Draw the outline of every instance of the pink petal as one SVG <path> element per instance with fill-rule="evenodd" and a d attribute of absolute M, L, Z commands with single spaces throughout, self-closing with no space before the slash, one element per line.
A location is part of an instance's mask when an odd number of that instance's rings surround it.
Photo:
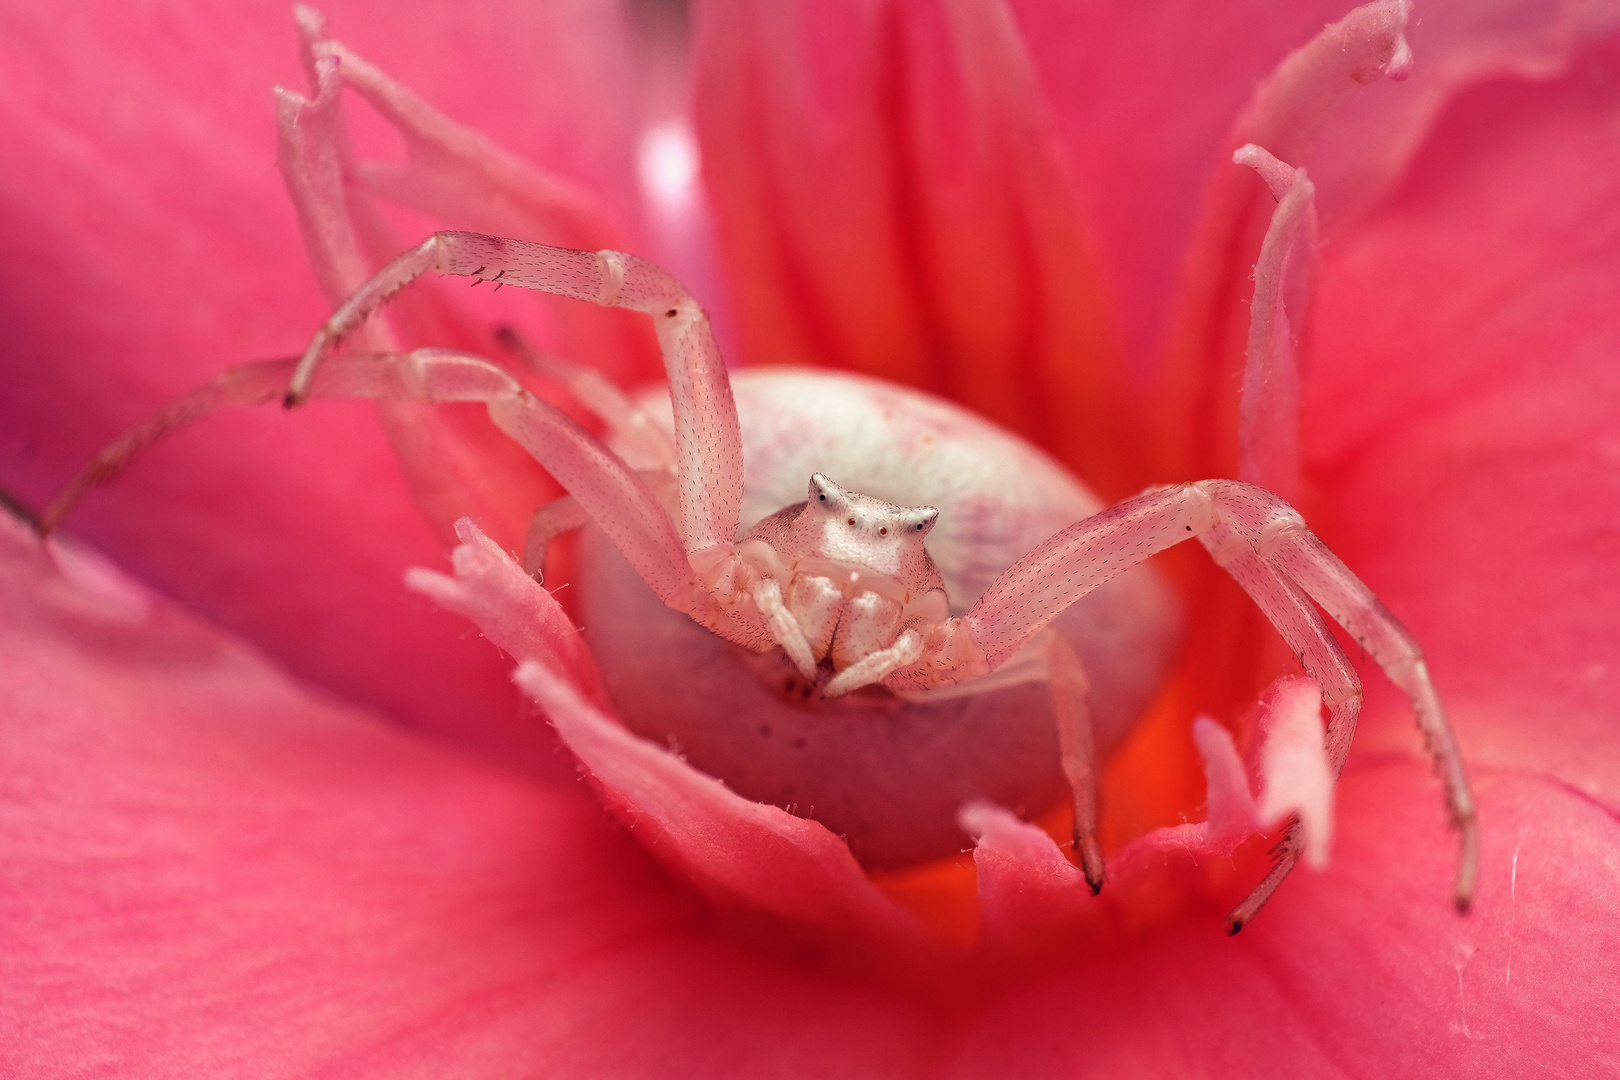
<path fill-rule="evenodd" d="M 1203 760 L 1207 795 L 1207 817 L 1205 821 L 1155 829 L 1134 841 L 1121 852 L 1117 860 L 1122 874 L 1142 865 L 1151 855 L 1183 853 L 1196 858 L 1227 857 L 1254 831 L 1256 818 L 1255 803 L 1247 776 L 1230 734 L 1223 727 L 1206 717 L 1198 717 L 1193 724 L 1193 738 Z"/>
<path fill-rule="evenodd" d="M 1205 821 L 1155 829 L 1131 842 L 1108 863 L 1108 881 L 1100 898 L 1092 897 L 1080 870 L 1069 861 L 1046 832 L 989 803 L 970 803 L 959 813 L 963 829 L 975 839 L 974 860 L 977 869 L 982 941 L 998 956 L 1049 954 L 1055 940 L 1079 942 L 1161 915 L 1167 894 L 1181 893 L 1183 899 L 1200 885 L 1197 875 L 1187 872 L 1197 864 L 1226 859 L 1256 830 L 1255 802 L 1244 765 L 1227 730 L 1202 716 L 1193 723 L 1193 738 L 1203 758 L 1207 789 Z"/>
<path fill-rule="evenodd" d="M 344 79 L 366 78 L 392 88 L 386 77 L 326 38 L 326 22 L 309 8 L 299 8 L 296 15 L 313 83 L 310 96 L 277 87 L 278 162 L 298 217 L 311 266 L 331 307 L 340 304 L 403 246 L 382 218 L 378 207 L 350 181 L 355 171 L 343 102 Z M 377 408 L 418 510 L 449 540 L 455 520 L 475 515 L 511 543 L 517 542 L 534 507 L 558 496 L 559 490 L 524 453 L 475 410 L 438 408 L 419 401 L 384 401 Z M 428 343 L 481 347 L 461 316 L 435 292 L 413 289 L 404 291 L 384 317 L 375 318 L 349 336 L 349 348 L 362 353 L 393 352 Z"/>
<path fill-rule="evenodd" d="M 843 842 L 820 824 L 741 797 L 687 765 L 677 754 L 632 734 L 607 713 L 607 703 L 577 632 L 553 597 L 468 521 L 460 524 L 464 543 L 454 555 L 455 579 L 422 570 L 411 571 L 410 584 L 473 620 L 504 651 L 521 661 L 515 680 L 542 708 L 563 739 L 606 792 L 608 800 L 651 852 L 721 905 L 757 919 L 762 914 L 786 923 L 786 934 L 810 932 L 828 946 L 846 952 L 878 947 L 916 952 L 927 949 L 918 927 L 874 888 Z"/>
<path fill-rule="evenodd" d="M 1518 774 L 1480 775 L 1483 877 L 1474 911 L 1459 917 L 1447 901 L 1453 842 L 1421 790 L 1428 781 L 1422 764 L 1387 761 L 1376 767 L 1350 769 L 1341 788 L 1342 824 L 1332 868 L 1321 874 L 1295 874 L 1243 934 L 1224 938 L 1217 917 L 1193 919 L 1065 964 L 1015 986 L 963 1024 L 951 1078 L 1008 1076 L 1493 1077 L 1515 1074 L 1532 1061 L 1558 1075 L 1605 1075 L 1620 1067 L 1613 1033 L 1620 1021 L 1612 959 L 1620 945 L 1611 863 L 1620 849 L 1620 830 L 1611 814 L 1556 784 Z"/>
<path fill-rule="evenodd" d="M 525 163 L 437 111 L 345 45 L 330 39 L 325 19 L 305 7 L 296 12 L 313 84 L 311 98 L 278 88 L 279 161 L 317 277 L 332 306 L 344 300 L 405 246 L 373 197 L 375 191 L 435 217 L 435 224 L 463 227 L 586 250 L 623 246 L 602 207 L 580 190 Z M 384 402 L 378 407 L 418 507 L 449 538 L 459 517 L 474 516 L 509 545 L 521 542 L 534 508 L 557 497 L 559 489 L 527 454 L 478 410 L 443 408 L 418 402 Z M 386 313 L 350 336 L 350 349 L 376 352 L 432 344 L 485 353 L 496 351 L 488 326 L 539 306 L 546 330 L 537 341 L 572 356 L 588 357 L 595 368 L 621 381 L 648 377 L 660 368 L 651 329 L 644 317 L 542 294 L 518 293 L 522 301 L 501 306 L 490 293 L 477 318 L 432 283 L 401 291 Z M 365 98 L 408 144 L 406 166 L 354 161 L 342 95 L 345 87 Z"/>
<path fill-rule="evenodd" d="M 1298 367 L 1296 353 L 1311 307 L 1318 244 L 1314 186 L 1300 169 L 1291 168 L 1254 143 L 1238 149 L 1233 162 L 1255 167 L 1278 203 L 1266 233 L 1254 271 L 1255 286 L 1243 381 L 1239 402 L 1239 478 L 1292 500 L 1299 497 Z"/>
<path fill-rule="evenodd" d="M 62 555 L 74 578 L 60 578 L 16 528 L 0 524 L 4 717 L 0 798 L 0 916 L 19 944 L 0 952 L 0 1006 L 13 1021 L 0 1055 L 7 1071 L 149 1075 L 438 1075 L 532 1068 L 550 1075 L 888 1076 L 933 1059 L 944 1075 L 1205 1073 L 1494 1076 L 1532 1059 L 1566 1072 L 1615 1066 L 1609 1035 L 1620 1021 L 1608 965 L 1620 939 L 1606 868 L 1620 842 L 1613 816 L 1558 786 L 1513 774 L 1481 778 L 1485 878 L 1474 914 L 1460 919 L 1442 901 L 1452 855 L 1414 763 L 1350 771 L 1338 857 L 1327 874 L 1298 877 L 1239 939 L 1196 919 L 1006 984 L 978 983 L 974 1004 L 942 1010 L 921 999 L 746 951 L 702 928 L 705 919 L 581 798 L 520 783 L 299 690 L 258 658 L 86 558 Z"/>
<path fill-rule="evenodd" d="M 271 163 L 274 141 L 273 83 L 302 84 L 288 8 L 185 4 L 176 1 L 73 9 L 15 8 L 0 17 L 0 116 L 12 165 L 0 178 L 8 218 L 4 236 L 7 392 L 0 396 L 0 483 L 41 507 L 103 443 L 158 406 L 236 362 L 297 352 L 325 313 L 302 252 L 294 216 Z M 92 496 L 67 527 L 97 541 L 145 579 L 269 649 L 301 674 L 423 728 L 445 731 L 542 771 L 553 760 L 548 735 L 518 721 L 517 701 L 487 646 L 459 640 L 455 623 L 402 600 L 398 575 L 405 565 L 437 560 L 441 542 L 419 521 L 370 406 L 319 405 L 300 417 L 245 414 L 203 425 L 154 455 L 112 488 Z M 406 20 L 389 4 L 328 4 L 335 27 L 366 42 L 375 60 L 410 74 L 423 96 L 623 207 L 633 195 L 628 168 L 626 49 L 616 11 L 594 3 L 558 8 L 418 4 Z"/>
<path fill-rule="evenodd" d="M 1197 0 L 1156 0 L 1127 4 L 1011 0 L 1054 115 L 1056 130 L 1080 163 L 1082 188 L 1095 217 L 1103 262 L 1117 302 L 1128 355 L 1135 371 L 1145 372 L 1161 341 L 1181 261 L 1212 161 L 1237 147 L 1222 141 L 1255 87 L 1288 53 L 1348 10 L 1347 0 L 1297 0 L 1284 4 L 1230 0 L 1217 13 Z"/>
<path fill-rule="evenodd" d="M 999 953 L 1039 948 L 1049 936 L 1094 934 L 1094 924 L 1106 917 L 1105 901 L 1092 895 L 1080 868 L 1070 863 L 1048 834 L 1005 809 L 987 802 L 974 802 L 963 807 L 958 816 L 963 830 L 973 838 L 981 941 Z M 1112 881 L 1104 889 L 1116 887 Z"/>
<path fill-rule="evenodd" d="M 344 68 L 367 67 L 362 60 L 336 55 L 322 16 L 303 6 L 295 12 L 312 84 L 309 96 L 277 86 L 278 163 L 299 222 L 312 271 L 330 308 L 338 305 L 369 278 L 375 268 L 401 248 L 374 205 L 349 182 L 355 171 L 343 103 Z M 520 536 L 525 509 L 558 494 L 526 456 L 511 453 L 510 444 L 485 420 L 464 410 L 441 410 L 417 401 L 379 402 L 379 414 L 415 504 L 431 524 L 446 537 L 459 517 L 477 514 L 503 535 Z M 387 317 L 374 319 L 350 335 L 349 346 L 360 352 L 399 352 L 407 347 L 393 324 L 400 323 L 412 346 L 423 329 L 444 331 L 459 320 L 431 295 L 413 289 L 401 296 Z"/>
<path fill-rule="evenodd" d="M 517 659 L 545 659 L 546 667 L 567 679 L 572 687 L 600 706 L 607 703 L 595 662 L 576 628 L 571 624 L 550 593 L 524 574 L 511 557 L 467 518 L 456 524 L 462 543 L 451 554 L 455 578 L 417 567 L 406 571 L 406 585 L 452 611 L 472 619 L 497 647 Z"/>
<path fill-rule="evenodd" d="M 1144 371 L 1159 347 L 1185 252 L 1212 169 L 1217 175 L 1241 140 L 1230 139 L 1231 125 L 1258 83 L 1290 52 L 1350 9 L 1349 0 L 1294 0 L 1285 4 L 1228 0 L 1216 15 L 1196 0 L 1149 0 L 1128 4 L 1011 0 L 1061 136 L 1081 166 L 1082 188 L 1096 218 L 1101 260 L 1113 289 L 1131 363 Z M 1613 15 L 1615 5 L 1574 0 L 1521 0 L 1484 4 L 1468 0 L 1421 0 L 1408 34 L 1416 62 L 1406 83 L 1375 84 L 1340 112 L 1306 163 L 1327 194 L 1322 211 L 1332 220 L 1365 208 L 1399 176 L 1441 110 L 1458 92 L 1485 79 L 1512 71 L 1541 78 L 1557 73 L 1578 41 L 1591 39 Z"/>
<path fill-rule="evenodd" d="M 1333 246 L 1323 269 L 1317 374 L 1306 385 L 1306 454 L 1322 485 L 1320 529 L 1422 641 L 1471 762 L 1547 771 L 1615 805 L 1620 796 L 1620 747 L 1613 703 L 1620 698 L 1620 578 L 1615 575 L 1615 537 L 1620 535 L 1620 368 L 1620 316 L 1614 302 L 1620 254 L 1620 158 L 1612 135 L 1620 110 L 1610 73 L 1620 58 L 1614 39 L 1584 54 L 1568 81 L 1541 88 L 1506 82 L 1472 92 L 1451 109 L 1401 191 L 1354 235 Z M 1378 684 L 1370 684 L 1367 744 L 1412 746 L 1406 722 Z"/>
<path fill-rule="evenodd" d="M 373 195 L 424 215 L 437 226 L 469 229 L 578 249 L 637 249 L 640 242 L 615 218 L 593 193 L 524 161 L 475 130 L 454 121 L 342 42 L 327 39 L 324 29 L 314 35 L 313 54 L 337 64 L 345 85 L 365 99 L 406 143 L 407 159 L 403 165 L 370 159 L 352 163 L 346 195 L 376 267 L 397 254 L 406 242 L 377 215 Z M 490 296 L 440 287 L 431 293 L 437 312 L 402 310 L 412 340 L 490 351 L 489 322 L 538 306 L 547 347 L 587 361 L 623 386 L 655 378 L 663 370 L 648 320 L 635 314 L 533 293 L 517 293 L 498 303 Z M 472 300 L 488 300 L 475 305 L 477 314 L 462 310 Z"/>
<path fill-rule="evenodd" d="M 787 925 L 770 930 L 773 937 L 790 939 L 806 932 L 830 952 L 871 960 L 872 949 L 913 959 L 931 948 L 917 924 L 874 888 L 844 843 L 821 824 L 731 793 L 722 783 L 691 768 L 675 753 L 634 735 L 571 689 L 558 674 L 537 662 L 520 665 L 515 681 L 542 706 L 562 737 L 604 789 L 609 803 L 636 832 L 643 845 L 685 880 L 690 881 L 721 908 L 752 922 L 762 916 Z"/>
<path fill-rule="evenodd" d="M 697 44 L 697 124 L 722 242 L 731 262 L 737 312 L 749 360 L 851 368 L 943 393 L 1047 445 L 1108 493 L 1141 486 L 1143 464 L 1116 453 L 1131 438 L 1102 281 L 1092 266 L 1089 230 L 1080 212 L 1068 161 L 1058 150 L 1016 26 L 998 3 L 905 4 L 879 8 L 816 3 L 760 5 L 718 0 L 701 8 Z"/>
<path fill-rule="evenodd" d="M 1233 151 L 1250 142 L 1289 162 L 1300 162 L 1339 108 L 1365 85 L 1388 74 L 1404 74 L 1412 59 L 1404 35 L 1410 0 L 1376 0 L 1355 9 L 1289 55 L 1258 88 L 1228 135 L 1231 146 L 1213 175 L 1188 254 L 1186 280 L 1161 379 L 1168 424 L 1164 433 L 1176 467 L 1196 476 L 1231 476 L 1237 474 L 1238 401 L 1228 385 L 1242 366 L 1251 322 L 1245 281 L 1272 217 L 1273 197 L 1239 169 L 1223 167 Z"/>
<path fill-rule="evenodd" d="M 1326 868 L 1333 829 L 1333 793 L 1335 778 L 1325 750 L 1321 687 L 1311 679 L 1284 679 L 1268 693 L 1267 710 L 1261 722 L 1263 737 L 1260 754 L 1261 791 L 1255 810 L 1255 821 L 1261 829 L 1271 830 L 1293 814 L 1298 814 L 1302 830 L 1304 862 L 1314 870 Z"/>
<path fill-rule="evenodd" d="M 0 765 L 0 1013 L 7 1017 L 0 1070 L 9 1075 L 208 1076 L 391 1076 L 510 1075 L 514 1069 L 559 1077 L 787 1075 L 893 1076 L 928 1040 L 926 1019 L 902 998 L 747 952 L 717 937 L 690 894 L 669 882 L 603 815 L 587 792 L 538 787 L 421 741 L 293 683 L 251 650 L 172 608 L 85 554 L 59 553 L 74 576 L 64 579 L 10 519 L 0 519 Z"/>
<path fill-rule="evenodd" d="M 1404 83 L 1376 83 L 1345 105 L 1323 132 L 1308 162 L 1314 179 L 1324 193 L 1323 205 L 1327 229 L 1334 230 L 1376 204 L 1399 180 L 1451 102 L 1471 87 L 1502 77 L 1545 81 L 1563 76 L 1580 50 L 1620 27 L 1620 6 L 1610 0 L 1508 0 L 1484 4 L 1458 0 L 1420 2 L 1407 34 L 1416 60 Z"/>

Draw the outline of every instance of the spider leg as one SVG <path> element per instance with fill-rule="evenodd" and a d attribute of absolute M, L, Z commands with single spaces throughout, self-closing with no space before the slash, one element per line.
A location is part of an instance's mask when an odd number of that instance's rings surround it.
<path fill-rule="evenodd" d="M 809 642 L 800 624 L 784 602 L 780 584 L 774 577 L 763 576 L 754 585 L 750 593 L 762 617 L 766 631 L 770 637 L 783 651 L 804 679 L 813 686 L 817 679 L 817 662 Z"/>
<path fill-rule="evenodd" d="M 1097 835 L 1097 786 L 1093 729 L 1088 697 L 1090 688 L 1080 659 L 1067 638 L 1061 633 L 1053 633 L 1047 650 L 1048 678 L 1058 730 L 1061 766 L 1072 793 L 1074 850 L 1093 896 L 1100 892 L 1105 880 L 1105 865 Z"/>
<path fill-rule="evenodd" d="M 900 633 L 888 647 L 874 650 L 861 659 L 840 671 L 821 687 L 822 697 L 836 697 L 866 685 L 882 681 L 890 672 L 915 662 L 924 650 L 924 640 L 915 629 L 907 628 Z"/>
<path fill-rule="evenodd" d="M 541 506 L 532 517 L 526 536 L 521 564 L 524 570 L 537 581 L 542 581 L 550 544 L 557 537 L 583 526 L 591 521 L 591 515 L 573 495 L 565 494 Z M 655 470 L 635 470 L 635 474 L 655 496 L 661 496 L 672 479 L 668 473 Z"/>
<path fill-rule="evenodd" d="M 618 456 L 561 410 L 524 390 L 510 374 L 476 356 L 441 349 L 421 349 L 406 353 L 334 358 L 324 364 L 312 387 L 312 396 L 483 403 L 497 426 L 520 444 L 567 489 L 580 508 L 598 523 L 627 560 L 665 602 L 679 600 L 693 577 L 674 525 L 656 496 Z"/>
<path fill-rule="evenodd" d="M 172 402 L 104 447 L 38 518 L 37 529 L 44 536 L 56 529 L 91 487 L 110 482 L 148 448 L 180 430 L 226 407 L 262 405 L 279 397 L 297 361 L 289 358 L 244 364 L 229 369 L 197 389 Z"/>
<path fill-rule="evenodd" d="M 521 564 L 525 572 L 537 581 L 542 582 L 550 543 L 557 537 L 587 524 L 591 517 L 574 496 L 565 494 L 541 506 L 532 517 L 526 536 Z"/>
<path fill-rule="evenodd" d="M 674 446 L 648 413 L 597 370 L 549 354 L 533 346 L 512 326 L 502 325 L 494 332 L 498 343 L 530 369 L 560 384 L 582 408 L 601 422 L 629 457 L 645 460 L 652 468 L 637 468 L 637 475 L 662 495 L 660 481 L 668 479 L 677 464 Z M 565 494 L 540 507 L 532 518 L 526 535 L 522 565 L 526 573 L 541 582 L 551 540 L 586 524 L 591 517 L 573 496 Z"/>
<path fill-rule="evenodd" d="M 496 332 L 497 341 L 527 366 L 566 388 L 576 402 L 602 422 L 632 461 L 643 458 L 647 467 L 663 468 L 673 472 L 678 460 L 673 443 L 648 412 L 602 373 L 588 366 L 571 362 L 534 347 L 511 326 L 500 326 Z"/>
<path fill-rule="evenodd" d="M 1234 577 L 1282 636 L 1310 676 L 1320 685 L 1324 704 L 1330 709 L 1325 741 L 1329 765 L 1335 778 L 1342 771 L 1356 728 L 1363 699 L 1361 680 L 1316 607 L 1304 592 L 1275 571 L 1230 525 L 1220 524 L 1198 537 L 1214 558 Z M 1236 933 L 1253 918 L 1295 866 L 1303 848 L 1302 825 L 1295 817 L 1274 849 L 1273 869 L 1229 916 L 1228 933 Z"/>
<path fill-rule="evenodd" d="M 1305 599 L 1315 601 L 1362 645 L 1395 684 L 1408 694 L 1441 778 L 1460 848 L 1454 900 L 1465 911 L 1471 899 L 1477 872 L 1477 834 L 1474 805 L 1461 755 L 1417 644 L 1377 597 L 1308 529 L 1296 511 L 1268 491 L 1235 481 L 1214 480 L 1151 490 L 1059 531 L 1024 556 L 998 578 L 965 615 L 945 621 L 930 637 L 930 651 L 918 663 L 891 676 L 886 682 L 898 689 L 917 689 L 956 681 L 997 668 L 1062 611 L 1101 584 L 1179 541 L 1200 537 L 1256 600 L 1321 684 L 1335 719 L 1327 747 L 1336 768 L 1342 765 L 1359 707 L 1359 689 L 1332 637 Z M 1250 916 L 1281 879 L 1297 851 L 1297 839 L 1286 840 L 1277 869 L 1233 917 Z"/>
<path fill-rule="evenodd" d="M 1477 832 L 1476 813 L 1464 761 L 1418 643 L 1376 596 L 1296 516 L 1262 540 L 1266 562 L 1296 584 L 1338 621 L 1411 699 L 1418 723 L 1444 788 L 1452 824 L 1459 832 L 1459 866 L 1454 888 L 1454 902 L 1460 911 L 1469 909 L 1477 878 Z"/>
<path fill-rule="evenodd" d="M 728 379 L 705 313 L 681 285 L 659 268 L 634 256 L 613 251 L 585 252 L 470 232 L 444 230 L 396 258 L 351 295 L 318 330 L 288 384 L 284 402 L 291 408 L 309 396 L 316 371 L 327 351 L 402 288 L 428 271 L 473 277 L 638 311 L 652 316 L 664 357 L 672 398 L 684 544 L 687 555 L 711 554 L 703 563 L 710 564 L 735 541 L 741 505 L 743 473 L 740 430 Z"/>

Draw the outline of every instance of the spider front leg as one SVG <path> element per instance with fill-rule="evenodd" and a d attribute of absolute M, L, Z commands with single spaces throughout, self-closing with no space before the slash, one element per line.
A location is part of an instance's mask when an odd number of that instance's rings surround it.
<path fill-rule="evenodd" d="M 758 635 L 736 624 L 729 613 L 739 566 L 735 542 L 741 504 L 743 471 L 740 430 L 730 385 L 704 312 L 681 286 L 658 267 L 630 255 L 609 251 L 585 252 L 467 232 L 440 232 L 391 262 L 347 299 L 317 333 L 300 359 L 236 367 L 114 442 L 82 473 L 38 522 L 42 533 L 54 527 L 90 486 L 110 479 L 143 449 L 168 434 L 225 406 L 258 404 L 280 394 L 289 408 L 313 396 L 483 402 L 497 426 L 525 447 L 570 493 L 569 499 L 542 510 L 531 530 L 531 554 L 555 533 L 594 518 L 660 598 L 732 641 L 753 645 Z M 529 394 L 505 372 L 478 357 L 438 349 L 330 360 L 325 353 L 398 291 L 429 270 L 475 277 L 642 312 L 653 317 L 668 374 L 675 425 L 673 456 L 678 492 L 680 529 L 661 505 L 662 483 L 642 484 L 618 456 L 563 414 Z M 647 422 L 620 397 L 597 392 L 596 404 L 632 424 Z M 661 436 L 642 438 L 659 464 L 670 460 Z M 593 384 L 577 372 L 560 372 L 575 389 Z"/>
<path fill-rule="evenodd" d="M 998 667 L 1063 610 L 1103 583 L 1172 545 L 1197 536 L 1253 598 L 1320 684 L 1332 713 L 1327 747 L 1334 769 L 1342 768 L 1360 705 L 1360 686 L 1346 658 L 1310 601 L 1320 605 L 1362 645 L 1395 684 L 1408 694 L 1443 783 L 1448 810 L 1461 844 L 1453 899 L 1460 910 L 1468 907 L 1476 881 L 1477 837 L 1473 800 L 1461 756 L 1416 642 L 1368 588 L 1314 535 L 1291 507 L 1263 489 L 1233 481 L 1212 480 L 1149 491 L 1058 532 L 1028 553 L 998 578 L 968 613 L 940 628 L 922 661 L 890 680 L 892 686 L 919 687 L 949 683 Z M 1297 822 L 1284 838 L 1274 871 L 1232 915 L 1234 932 L 1255 913 L 1288 872 L 1300 852 Z"/>
<path fill-rule="evenodd" d="M 317 332 L 289 382 L 284 401 L 291 408 L 309 397 L 317 369 L 327 351 L 402 288 L 428 271 L 465 276 L 643 312 L 653 318 L 668 374 L 673 411 L 684 551 L 705 569 L 729 553 L 735 540 L 742 499 L 743 469 L 740 429 L 729 382 L 705 314 L 683 287 L 657 266 L 630 255 L 612 251 L 586 252 L 469 232 L 445 230 L 395 259 L 356 291 Z"/>
<path fill-rule="evenodd" d="M 495 425 L 526 449 L 568 492 L 574 506 L 597 524 L 662 601 L 685 610 L 695 606 L 701 614 L 705 597 L 694 588 L 692 570 L 673 522 L 653 491 L 615 454 L 561 410 L 529 393 L 512 376 L 482 358 L 448 350 L 420 349 L 408 353 L 329 358 L 312 381 L 308 396 L 483 403 Z"/>

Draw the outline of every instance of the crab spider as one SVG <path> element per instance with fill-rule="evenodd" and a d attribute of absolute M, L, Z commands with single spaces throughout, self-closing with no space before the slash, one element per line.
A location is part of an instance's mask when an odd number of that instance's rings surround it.
<path fill-rule="evenodd" d="M 536 568 L 551 536 L 593 522 L 661 603 L 750 653 L 782 657 L 804 694 L 832 700 L 875 686 L 907 700 L 928 701 L 1034 678 L 1048 690 L 1063 775 L 1072 795 L 1076 854 L 1093 893 L 1103 885 L 1104 865 L 1096 834 L 1092 677 L 1069 638 L 1051 628 L 1072 605 L 1170 546 L 1195 538 L 1242 586 L 1318 682 L 1330 712 L 1326 752 L 1335 776 L 1345 762 L 1363 697 L 1358 677 L 1317 608 L 1334 617 L 1409 697 L 1438 770 L 1461 849 L 1453 899 L 1465 911 L 1475 883 L 1477 841 L 1471 792 L 1457 745 L 1415 640 L 1283 500 L 1258 487 L 1225 479 L 1155 488 L 1060 528 L 1016 557 L 960 615 L 925 541 L 949 507 L 904 506 L 842 487 L 820 471 L 799 478 L 805 497 L 740 529 L 744 500 L 744 437 L 732 388 L 704 313 L 682 286 L 654 265 L 626 253 L 577 251 L 468 232 L 438 232 L 387 265 L 336 310 L 299 360 L 235 369 L 200 397 L 110 448 L 43 519 L 53 525 L 87 484 L 120 466 L 139 446 L 204 409 L 281 397 L 289 409 L 314 396 L 484 403 L 495 425 L 524 447 L 569 493 L 536 514 L 524 562 Z M 328 357 L 329 350 L 407 284 L 428 271 L 479 278 L 641 312 L 653 318 L 668 374 L 673 439 L 650 440 L 661 468 L 639 472 L 560 410 L 534 396 L 501 368 L 476 356 L 432 348 L 395 355 Z M 1230 917 L 1233 932 L 1250 920 L 1290 871 L 1302 850 L 1298 821 L 1283 835 L 1270 873 Z M 601 412 L 622 435 L 626 416 L 647 427 L 641 407 L 622 398 Z"/>

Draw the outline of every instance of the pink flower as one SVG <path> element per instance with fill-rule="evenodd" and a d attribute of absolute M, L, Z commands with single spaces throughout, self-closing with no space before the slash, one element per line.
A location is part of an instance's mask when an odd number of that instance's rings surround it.
<path fill-rule="evenodd" d="M 1023 877 L 1024 890 L 983 896 L 1046 960 L 966 958 L 931 935 L 961 895 L 890 881 L 887 894 L 843 873 L 834 851 L 780 862 L 809 908 L 849 915 L 823 933 L 785 939 L 781 925 L 712 901 L 718 861 L 748 862 L 748 839 L 685 866 L 710 899 L 613 825 L 546 729 L 519 711 L 506 664 L 461 624 L 408 595 L 404 567 L 441 565 L 444 535 L 423 523 L 373 409 L 362 405 L 253 412 L 198 426 L 85 503 L 74 531 L 170 600 L 68 542 L 52 557 L 0 520 L 0 1053 L 10 1074 L 1503 1075 L 1541 1066 L 1564 1075 L 1619 1068 L 1615 873 L 1620 109 L 1614 15 L 1593 5 L 1455 5 L 1421 9 L 1406 32 L 1416 56 L 1404 84 L 1376 81 L 1337 107 L 1258 82 L 1343 10 L 1227 8 L 1212 22 L 1199 5 L 969 6 L 901 2 L 853 11 L 716 0 L 699 13 L 697 122 L 725 255 L 733 271 L 733 324 L 743 354 L 876 370 L 960 398 L 1049 445 L 1120 495 L 1146 480 L 1236 471 L 1248 279 L 1273 209 L 1265 188 L 1230 152 L 1252 141 L 1305 165 L 1322 217 L 1302 382 L 1300 504 L 1321 533 L 1423 640 L 1474 772 L 1484 843 L 1474 911 L 1459 918 L 1445 902 L 1453 845 L 1432 798 L 1404 703 L 1377 679 L 1343 780 L 1331 868 L 1297 873 L 1249 931 L 1222 937 L 1218 871 L 1111 900 L 1122 913 L 1100 933 L 1028 937 L 1043 914 L 1063 928 L 1072 889 Z M 112 433 L 213 374 L 225 363 L 295 351 L 325 311 L 274 168 L 266 86 L 298 81 L 281 11 L 152 3 L 2 17 L 7 384 L 0 425 L 7 488 L 38 505 Z M 423 98 L 593 195 L 632 230 L 637 214 L 630 162 L 637 69 L 620 18 L 601 6 L 330 10 L 335 29 Z M 1192 621 L 1176 690 L 1110 768 L 1110 804 L 1121 840 L 1196 808 L 1204 787 L 1186 733 L 1192 709 L 1234 709 L 1272 669 L 1248 611 L 1189 559 L 1184 573 Z M 612 792 L 684 798 L 691 787 L 654 788 L 674 759 L 587 722 L 588 681 L 540 687 L 553 718 Z M 454 493 L 496 534 L 511 529 L 540 482 L 508 457 L 437 481 L 406 453 L 417 497 Z M 596 343 L 621 378 L 651 359 L 632 325 L 512 303 L 537 333 Z M 986 819 L 983 882 L 1036 841 L 1010 821 Z M 528 212 L 523 205 L 421 205 L 470 228 Z M 576 646 L 540 616 L 509 649 L 551 656 Z M 462 416 L 432 420 L 439 448 L 492 445 Z M 881 963 L 834 947 L 862 934 L 886 942 Z M 386 130 L 356 125 L 362 157 L 389 154 Z M 466 327 L 412 323 L 411 333 L 463 341 Z M 502 177 L 434 174 L 451 193 Z M 774 814 L 732 820 L 781 838 Z"/>

